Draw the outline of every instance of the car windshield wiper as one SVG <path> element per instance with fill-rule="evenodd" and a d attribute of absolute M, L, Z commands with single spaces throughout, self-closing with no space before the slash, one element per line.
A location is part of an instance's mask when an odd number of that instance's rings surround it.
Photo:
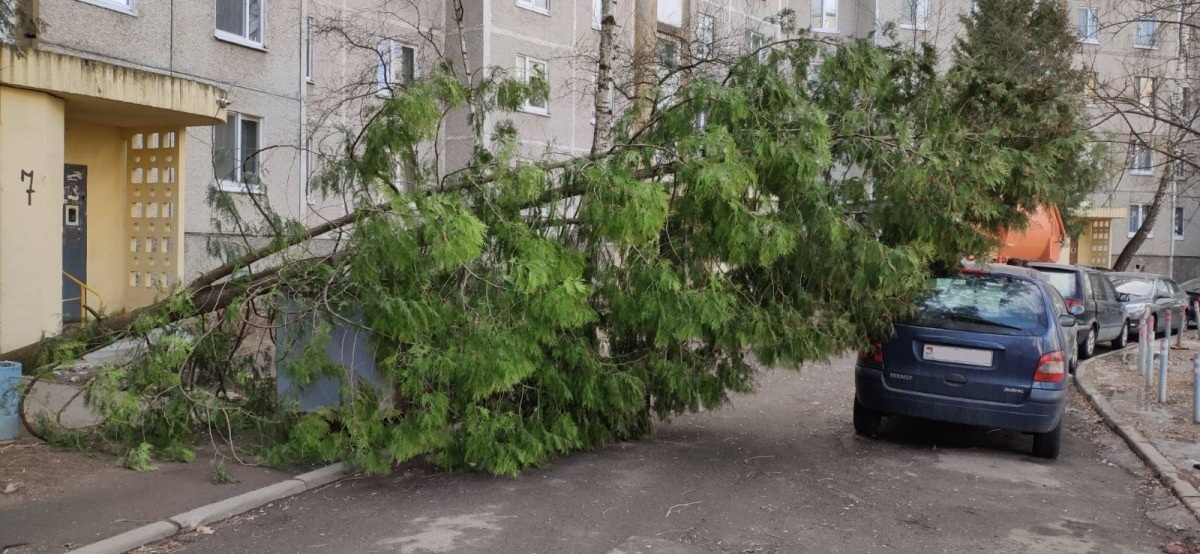
<path fill-rule="evenodd" d="M 966 314 L 950 312 L 943 314 L 946 318 L 958 321 L 966 322 L 989 325 L 1020 331 L 1025 331 L 1023 327 L 1013 325 Z"/>

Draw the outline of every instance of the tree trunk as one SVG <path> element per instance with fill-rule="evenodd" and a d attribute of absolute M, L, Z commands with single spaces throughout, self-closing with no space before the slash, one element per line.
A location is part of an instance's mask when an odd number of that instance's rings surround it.
<path fill-rule="evenodd" d="M 1125 246 L 1117 258 L 1112 267 L 1114 271 L 1125 271 L 1132 260 L 1147 238 L 1154 226 L 1162 207 L 1164 198 L 1171 182 L 1174 177 L 1171 171 L 1164 168 L 1162 177 L 1155 192 L 1149 211 L 1134 235 Z M 1173 233 L 1173 220 L 1172 227 L 1166 231 Z"/>
<path fill-rule="evenodd" d="M 601 25 L 601 34 L 599 48 L 598 70 L 594 103 L 595 122 L 593 142 L 590 155 L 594 156 L 598 153 L 608 149 L 613 117 L 611 99 L 612 91 L 612 79 L 611 74 L 613 62 L 613 37 L 616 21 L 612 13 L 612 6 L 613 0 L 602 0 L 600 17 Z"/>

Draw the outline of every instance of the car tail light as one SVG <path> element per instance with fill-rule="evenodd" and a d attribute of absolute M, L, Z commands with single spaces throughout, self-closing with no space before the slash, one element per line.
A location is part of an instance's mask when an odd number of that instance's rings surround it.
<path fill-rule="evenodd" d="M 1063 352 L 1059 351 L 1055 351 L 1046 354 L 1041 357 L 1036 368 L 1033 380 L 1036 382 L 1046 382 L 1055 383 L 1060 382 L 1065 378 L 1066 372 L 1066 364 Z"/>
<path fill-rule="evenodd" d="M 884 363 L 883 346 L 881 342 L 873 342 L 870 347 L 861 351 L 859 357 L 860 361 L 867 365 L 882 367 Z"/>
<path fill-rule="evenodd" d="M 1076 306 L 1083 306 L 1084 304 L 1082 300 L 1076 299 L 1066 298 L 1064 299 L 1069 309 Z"/>

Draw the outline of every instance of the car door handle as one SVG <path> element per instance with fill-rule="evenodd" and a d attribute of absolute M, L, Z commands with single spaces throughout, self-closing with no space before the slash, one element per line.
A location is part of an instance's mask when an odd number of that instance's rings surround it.
<path fill-rule="evenodd" d="M 956 374 L 952 373 L 945 376 L 945 382 L 958 385 L 966 384 L 967 380 L 964 376 L 960 374 Z"/>

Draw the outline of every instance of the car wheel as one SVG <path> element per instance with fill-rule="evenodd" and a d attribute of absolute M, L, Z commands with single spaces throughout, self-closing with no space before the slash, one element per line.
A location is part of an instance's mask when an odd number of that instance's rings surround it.
<path fill-rule="evenodd" d="M 857 434 L 862 436 L 871 437 L 876 436 L 881 426 L 882 416 L 878 411 L 869 408 L 861 404 L 855 397 L 853 409 L 853 422 L 854 428 Z"/>
<path fill-rule="evenodd" d="M 1083 343 L 1079 347 L 1079 357 L 1082 359 L 1087 359 L 1093 356 L 1095 352 L 1097 333 L 1095 325 L 1088 328 L 1088 333 Z"/>
<path fill-rule="evenodd" d="M 1050 459 L 1056 459 L 1060 453 L 1063 423 L 1061 417 L 1058 424 L 1051 430 L 1045 433 L 1038 433 L 1034 435 L 1033 446 L 1033 454 L 1039 457 Z"/>
<path fill-rule="evenodd" d="M 1125 320 L 1117 337 L 1112 340 L 1110 344 L 1113 349 L 1123 349 L 1128 345 L 1129 325 L 1129 321 Z"/>

